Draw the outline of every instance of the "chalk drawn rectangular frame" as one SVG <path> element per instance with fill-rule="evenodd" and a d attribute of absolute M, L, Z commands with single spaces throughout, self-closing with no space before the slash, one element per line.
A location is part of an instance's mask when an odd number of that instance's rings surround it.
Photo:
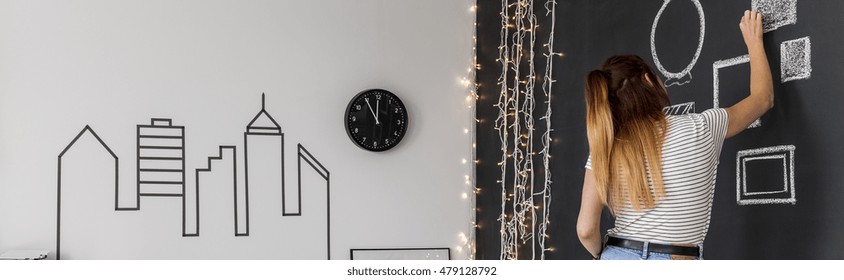
<path fill-rule="evenodd" d="M 744 150 L 738 151 L 736 159 L 736 200 L 738 205 L 787 204 L 796 204 L 796 194 L 794 170 L 795 166 L 794 156 L 795 152 L 795 145 L 783 145 L 754 149 Z M 782 191 L 752 192 L 747 192 L 746 179 L 746 162 L 754 160 L 781 160 L 783 163 L 783 178 L 784 186 Z M 783 194 L 782 193 L 790 194 L 788 198 L 764 198 L 765 195 Z M 756 196 L 760 198 L 745 198 L 749 196 Z"/>
<path fill-rule="evenodd" d="M 751 10 L 763 13 L 763 34 L 777 29 L 784 26 L 797 24 L 797 0 L 752 0 L 751 5 Z"/>
<path fill-rule="evenodd" d="M 372 248 L 370 249 L 350 249 L 350 260 L 451 260 L 450 248 Z M 447 258 L 419 258 L 413 257 L 425 254 L 436 256 L 444 256 Z M 390 257 L 388 256 L 401 255 L 405 254 L 408 258 L 400 258 Z M 366 258 L 361 253 L 365 253 L 363 252 L 376 256 L 374 257 Z M 357 259 L 355 253 L 359 253 Z M 381 257 L 376 257 L 380 255 Z"/>
<path fill-rule="evenodd" d="M 786 159 L 785 154 L 776 154 L 778 155 L 760 156 L 751 156 L 742 158 L 742 167 L 743 172 L 742 181 L 742 195 L 747 196 L 764 195 L 786 193 L 789 191 L 788 188 L 789 185 L 787 173 L 783 171 L 783 186 L 782 190 L 772 191 L 764 191 L 752 192 L 747 190 L 746 171 L 747 170 L 746 165 L 749 161 L 778 159 L 782 161 L 784 170 L 787 170 L 787 163 Z"/>
<path fill-rule="evenodd" d="M 713 64 L 713 108 L 720 108 L 719 104 L 720 86 L 719 73 L 720 69 L 721 69 L 746 63 L 749 63 L 750 59 L 748 54 L 736 57 L 722 60 L 715 61 Z M 748 128 L 755 128 L 761 126 L 761 119 L 758 119 L 751 123 Z"/>
<path fill-rule="evenodd" d="M 811 62 L 811 40 L 809 36 L 782 42 L 780 47 L 781 71 L 781 83 L 784 83 L 797 80 L 803 80 L 810 79 L 812 71 Z M 786 58 L 788 58 L 796 55 L 801 53 L 804 59 L 793 65 L 796 62 Z M 804 46 L 803 49 L 797 49 L 790 46 L 800 44 L 801 42 Z M 790 70 L 797 74 L 789 74 Z"/>

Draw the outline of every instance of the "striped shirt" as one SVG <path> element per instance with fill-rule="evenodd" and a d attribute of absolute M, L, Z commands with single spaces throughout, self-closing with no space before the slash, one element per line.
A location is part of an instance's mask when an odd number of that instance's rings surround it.
<path fill-rule="evenodd" d="M 716 174 L 720 151 L 727 132 L 728 116 L 724 109 L 710 109 L 699 114 L 667 115 L 668 128 L 663 145 L 662 158 L 662 169 L 666 196 L 652 208 L 636 212 L 628 202 L 616 215 L 615 227 L 609 230 L 608 234 L 628 239 L 669 244 L 702 244 L 709 228 L 716 178 Z M 587 159 L 586 168 L 591 169 L 591 159 Z"/>

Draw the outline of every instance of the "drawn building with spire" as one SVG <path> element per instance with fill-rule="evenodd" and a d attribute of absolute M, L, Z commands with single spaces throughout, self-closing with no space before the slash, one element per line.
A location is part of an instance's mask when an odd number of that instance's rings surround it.
<path fill-rule="evenodd" d="M 247 125 L 244 134 L 244 184 L 235 195 L 236 236 L 248 236 L 251 229 L 263 227 L 267 225 L 250 223 L 250 217 L 254 221 L 271 221 L 276 220 L 283 215 L 288 215 L 287 207 L 290 200 L 285 192 L 284 155 L 284 134 L 279 124 L 266 110 L 265 94 L 262 94 L 261 109 Z M 288 212 L 292 215 L 298 215 L 298 204 L 297 209 Z M 300 198 L 295 198 L 297 205 Z"/>

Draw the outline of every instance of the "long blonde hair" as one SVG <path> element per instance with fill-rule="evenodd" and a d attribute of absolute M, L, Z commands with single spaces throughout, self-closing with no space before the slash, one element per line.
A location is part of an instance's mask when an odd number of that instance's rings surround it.
<path fill-rule="evenodd" d="M 628 203 L 636 211 L 640 211 L 644 208 L 651 209 L 665 194 L 661 163 L 662 147 L 668 123 L 662 109 L 669 105 L 667 93 L 661 81 L 639 56 L 628 56 L 614 56 L 607 59 L 600 70 L 591 71 L 588 75 L 585 88 L 587 134 L 591 155 L 592 171 L 594 175 L 598 192 L 603 203 L 616 213 Z"/>

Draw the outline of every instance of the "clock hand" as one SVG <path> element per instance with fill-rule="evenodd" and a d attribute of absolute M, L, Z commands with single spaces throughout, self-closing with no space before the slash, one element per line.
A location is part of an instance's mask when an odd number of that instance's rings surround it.
<path fill-rule="evenodd" d="M 376 122 L 376 124 L 380 124 L 380 123 L 377 116 L 371 107 L 370 103 L 368 98 L 365 99 L 365 100 L 367 104 L 370 111 L 375 118 Z"/>
<path fill-rule="evenodd" d="M 376 114 L 376 121 L 378 121 L 379 117 L 378 117 L 380 114 L 380 99 L 378 99 L 376 105 L 376 110 L 375 108 Z"/>

